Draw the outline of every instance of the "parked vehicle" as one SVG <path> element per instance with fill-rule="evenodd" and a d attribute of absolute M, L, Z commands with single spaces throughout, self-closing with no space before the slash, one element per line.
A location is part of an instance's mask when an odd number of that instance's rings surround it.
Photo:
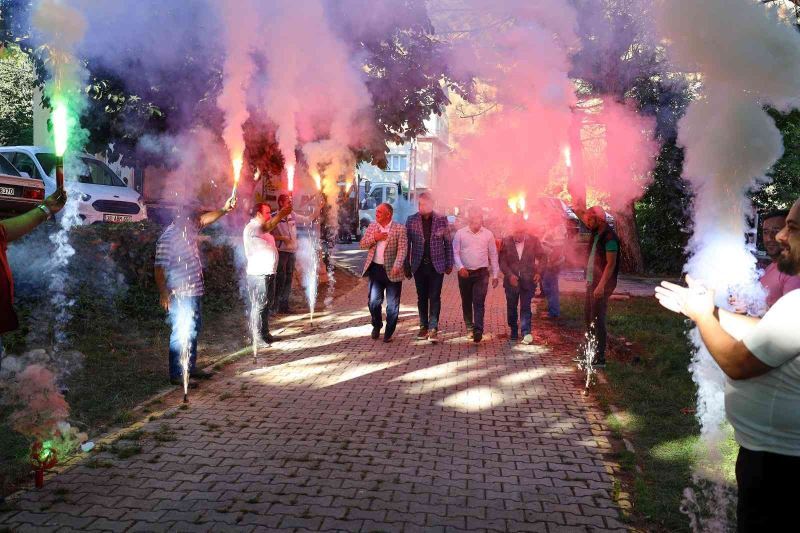
<path fill-rule="evenodd" d="M 45 197 L 45 189 L 42 182 L 31 178 L 21 173 L 9 162 L 7 158 L 0 154 L 0 217 L 12 216 L 26 212 L 42 202 Z"/>
<path fill-rule="evenodd" d="M 372 182 L 365 180 L 359 184 L 359 204 L 358 215 L 360 235 L 363 235 L 369 225 L 375 221 L 375 209 L 382 203 L 387 203 L 393 206 L 395 220 L 405 222 L 406 217 L 416 212 L 415 197 L 415 191 L 409 191 L 408 187 L 404 189 L 402 183 L 394 182 Z"/>
<path fill-rule="evenodd" d="M 88 154 L 79 154 L 79 158 L 84 167 L 83 171 L 77 176 L 65 175 L 68 181 L 67 188 L 72 194 L 70 201 L 77 202 L 78 215 L 85 224 L 104 222 L 116 223 L 121 222 L 140 221 L 147 218 L 146 208 L 139 194 L 127 186 L 127 180 L 120 179 L 106 163 L 95 157 Z M 49 148 L 33 146 L 15 146 L 13 147 L 0 147 L 0 154 L 4 155 L 20 172 L 28 175 L 30 179 L 38 180 L 44 184 L 45 196 L 55 192 L 55 155 Z"/>

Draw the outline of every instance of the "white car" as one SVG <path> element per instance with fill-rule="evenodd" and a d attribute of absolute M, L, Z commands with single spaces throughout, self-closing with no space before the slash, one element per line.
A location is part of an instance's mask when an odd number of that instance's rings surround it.
<path fill-rule="evenodd" d="M 78 215 L 84 224 L 103 222 L 137 222 L 147 218 L 146 208 L 139 193 L 127 186 L 127 180 L 122 179 L 104 162 L 88 154 L 80 154 L 79 158 L 85 166 L 85 172 L 79 176 L 71 176 L 67 172 L 64 179 L 68 181 L 66 188 L 74 193 L 74 197 L 69 200 L 78 202 Z M 55 155 L 49 148 L 33 146 L 15 146 L 13 147 L 0 147 L 0 151 L 20 172 L 32 179 L 41 180 L 44 184 L 46 196 L 55 192 Z"/>

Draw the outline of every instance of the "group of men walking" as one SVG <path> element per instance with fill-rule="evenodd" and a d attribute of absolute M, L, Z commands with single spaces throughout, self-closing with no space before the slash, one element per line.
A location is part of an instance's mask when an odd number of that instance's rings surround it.
<path fill-rule="evenodd" d="M 499 242 L 484 223 L 482 210 L 473 207 L 468 213 L 466 225 L 452 235 L 447 217 L 435 212 L 433 198 L 427 191 L 418 196 L 418 212 L 408 218 L 405 226 L 393 220 L 393 207 L 382 203 L 376 210 L 376 221 L 368 227 L 359 246 L 368 251 L 362 274 L 369 278 L 369 305 L 373 339 L 379 339 L 383 328 L 383 342 L 391 342 L 397 325 L 403 279 L 414 278 L 418 297 L 419 329 L 416 338 L 439 342 L 439 320 L 444 276 L 456 271 L 467 338 L 477 343 L 483 339 L 486 297 L 490 286 L 498 287 L 501 272 L 507 304 L 507 319 L 510 339 L 532 344 L 532 302 L 537 286 L 541 286 L 548 301 L 549 317 L 559 317 L 558 275 L 564 260 L 563 240 L 542 241 L 530 232 L 527 221 L 520 217 L 513 220 L 511 233 Z M 579 214 L 592 233 L 587 271 L 586 323 L 598 342 L 595 364 L 605 364 L 607 299 L 615 289 L 619 266 L 619 240 L 607 222 L 602 208 L 595 207 Z M 385 330 L 382 313 L 383 300 L 387 302 Z M 550 227 L 546 235 L 558 234 Z"/>

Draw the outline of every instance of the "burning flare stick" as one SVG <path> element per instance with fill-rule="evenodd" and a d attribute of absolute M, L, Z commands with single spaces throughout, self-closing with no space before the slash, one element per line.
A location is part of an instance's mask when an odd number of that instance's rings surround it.
<path fill-rule="evenodd" d="M 51 117 L 53 129 L 54 140 L 56 160 L 56 188 L 60 191 L 64 191 L 63 157 L 67 147 L 68 141 L 68 110 L 64 101 L 59 99 L 55 99 L 54 108 Z"/>
<path fill-rule="evenodd" d="M 240 156 L 233 158 L 232 162 L 234 175 L 234 182 L 231 195 L 231 199 L 235 199 L 237 195 L 237 190 L 243 164 L 243 158 Z"/>

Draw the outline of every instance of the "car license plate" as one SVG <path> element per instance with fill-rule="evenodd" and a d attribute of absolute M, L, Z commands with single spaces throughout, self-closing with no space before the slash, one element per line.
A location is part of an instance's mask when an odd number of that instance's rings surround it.
<path fill-rule="evenodd" d="M 128 215 L 124 215 L 104 214 L 104 221 L 109 222 L 118 223 L 123 222 L 127 222 L 131 221 L 132 216 Z"/>
<path fill-rule="evenodd" d="M 0 187 L 0 195 L 9 196 L 15 196 L 15 189 L 12 187 Z"/>

